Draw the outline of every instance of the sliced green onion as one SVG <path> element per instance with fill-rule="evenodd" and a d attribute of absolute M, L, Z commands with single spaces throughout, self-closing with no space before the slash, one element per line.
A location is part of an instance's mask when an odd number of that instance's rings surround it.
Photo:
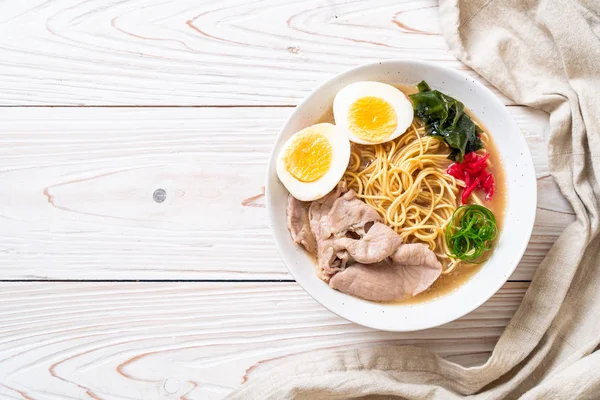
<path fill-rule="evenodd" d="M 450 252 L 449 256 L 456 259 L 471 263 L 480 263 L 486 261 L 480 257 L 493 248 L 493 242 L 497 235 L 498 231 L 495 217 L 491 210 L 481 205 L 469 204 L 457 208 L 453 214 L 445 232 L 446 241 Z"/>

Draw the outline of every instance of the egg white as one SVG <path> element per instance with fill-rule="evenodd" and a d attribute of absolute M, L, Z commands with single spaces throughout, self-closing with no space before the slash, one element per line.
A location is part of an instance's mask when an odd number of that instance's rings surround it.
<path fill-rule="evenodd" d="M 302 182 L 289 173 L 285 166 L 284 156 L 287 148 L 293 143 L 294 135 L 287 140 L 282 147 L 279 153 L 276 166 L 276 171 L 280 180 L 293 197 L 302 201 L 310 201 L 318 199 L 324 196 L 334 189 L 346 171 L 349 162 L 351 149 L 347 135 L 343 132 L 339 131 L 335 125 L 328 123 L 321 123 L 312 126 L 312 129 L 318 130 L 329 142 L 332 148 L 332 157 L 330 167 L 326 173 L 322 177 L 315 181 L 311 182 Z"/>
<path fill-rule="evenodd" d="M 349 139 L 353 142 L 360 144 L 374 144 L 383 143 L 395 139 L 404 133 L 412 123 L 414 116 L 412 104 L 403 92 L 393 86 L 379 82 L 367 81 L 360 81 L 348 85 L 339 91 L 334 98 L 333 107 L 333 111 L 335 122 L 339 129 L 347 132 Z M 375 142 L 367 141 L 355 135 L 351 130 L 349 122 L 349 112 L 352 105 L 355 101 L 364 97 L 377 97 L 389 103 L 396 113 L 397 123 L 396 129 L 387 137 L 381 141 Z"/>

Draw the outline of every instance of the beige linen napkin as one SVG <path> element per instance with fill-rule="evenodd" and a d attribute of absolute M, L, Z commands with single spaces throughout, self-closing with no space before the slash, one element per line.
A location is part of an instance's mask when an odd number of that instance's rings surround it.
<path fill-rule="evenodd" d="M 467 396 L 479 399 L 600 399 L 600 352 L 593 353 L 600 341 L 600 240 L 598 236 L 600 215 L 600 110 L 600 2 L 595 0 L 448 0 L 440 3 L 441 22 L 447 42 L 454 54 L 514 101 L 550 113 L 549 165 L 551 173 L 576 214 L 576 221 L 565 230 L 541 264 L 519 309 L 501 337 L 489 360 L 483 366 L 466 368 L 443 359 L 429 351 L 413 347 L 373 347 L 342 351 L 326 351 L 293 357 L 258 374 L 231 395 L 230 399 L 336 399 L 367 396 L 371 398 L 449 399 Z"/>

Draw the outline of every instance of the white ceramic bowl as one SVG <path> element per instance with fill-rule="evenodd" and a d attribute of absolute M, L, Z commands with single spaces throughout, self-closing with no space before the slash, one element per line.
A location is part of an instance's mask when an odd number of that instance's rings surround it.
<path fill-rule="evenodd" d="M 537 191 L 534 167 L 528 146 L 520 130 L 498 98 L 482 84 L 459 72 L 430 63 L 416 61 L 392 60 L 360 66 L 339 74 L 317 88 L 299 104 L 280 132 L 270 158 L 266 190 L 266 201 L 276 244 L 287 267 L 298 283 L 316 300 L 333 312 L 346 319 L 368 327 L 391 331 L 411 331 L 431 328 L 457 319 L 478 307 L 498 291 L 515 269 L 524 253 L 532 231 L 535 216 Z M 351 82 L 369 80 L 393 84 L 415 84 L 425 79 L 430 86 L 458 99 L 474 112 L 492 134 L 505 170 L 507 198 L 503 228 L 495 251 L 492 256 L 474 277 L 452 292 L 430 301 L 405 305 L 376 303 L 362 300 L 334 290 L 316 277 L 311 259 L 300 247 L 293 243 L 286 225 L 286 201 L 288 192 L 278 179 L 275 171 L 276 159 L 282 144 L 295 132 L 318 121 L 330 108 L 336 93 Z"/>

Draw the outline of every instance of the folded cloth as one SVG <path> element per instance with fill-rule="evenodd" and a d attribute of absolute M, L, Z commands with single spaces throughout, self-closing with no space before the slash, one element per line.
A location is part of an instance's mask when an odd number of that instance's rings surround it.
<path fill-rule="evenodd" d="M 413 347 L 386 346 L 337 351 L 324 351 L 306 355 L 287 357 L 288 361 L 258 373 L 231 395 L 230 399 L 335 399 L 364 397 L 369 398 L 450 399 L 468 396 L 477 399 L 600 399 L 600 352 L 594 352 L 600 341 L 600 240 L 598 235 L 600 216 L 600 37 L 600 2 L 596 0 L 447 0 L 440 3 L 441 24 L 445 38 L 455 55 L 515 102 L 550 113 L 549 169 L 564 196 L 571 204 L 577 218 L 559 238 L 539 267 L 520 307 L 500 338 L 489 360 L 482 366 L 466 368 L 443 359 L 432 352 Z"/>

